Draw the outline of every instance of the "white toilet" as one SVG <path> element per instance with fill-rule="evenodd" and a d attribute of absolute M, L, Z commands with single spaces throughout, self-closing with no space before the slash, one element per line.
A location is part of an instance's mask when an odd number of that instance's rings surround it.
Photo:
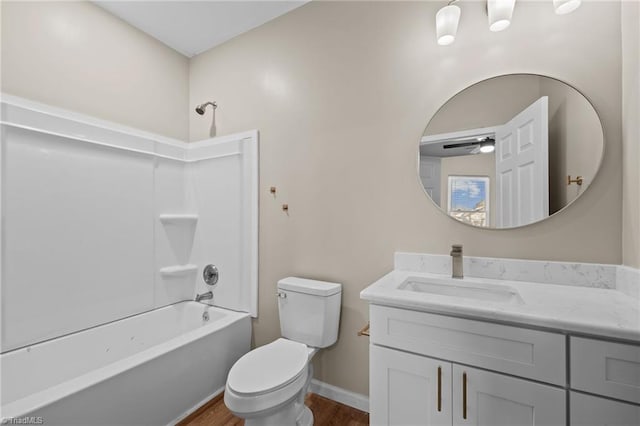
<path fill-rule="evenodd" d="M 233 365 L 227 378 L 224 401 L 229 410 L 238 417 L 245 418 L 245 426 L 266 425 L 291 426 L 295 425 L 308 426 L 313 425 L 313 416 L 309 408 L 304 405 L 304 399 L 313 374 L 311 360 L 318 350 L 333 345 L 337 339 L 341 301 L 341 284 L 291 277 L 279 280 L 277 293 L 281 332 L 282 337 L 271 343 L 255 349 L 246 354 Z"/>

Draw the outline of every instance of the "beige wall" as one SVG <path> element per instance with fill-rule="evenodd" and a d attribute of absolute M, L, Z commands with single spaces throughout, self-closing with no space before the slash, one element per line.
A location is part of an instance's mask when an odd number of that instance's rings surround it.
<path fill-rule="evenodd" d="M 640 123 L 640 3 L 633 1 L 626 1 L 622 7 L 622 49 L 623 53 L 622 86 L 623 113 L 622 117 L 623 129 L 622 141 L 623 159 L 623 233 L 623 263 L 640 269 Z"/>
<path fill-rule="evenodd" d="M 161 43 L 89 2 L 8 2 L 2 1 L 1 46 L 2 50 L 1 83 L 2 92 L 27 98 L 183 140 L 188 139 L 188 59 Z"/>
<path fill-rule="evenodd" d="M 506 123 L 540 97 L 540 79 L 530 75 L 511 75 L 487 80 L 467 88 L 446 101 L 429 122 L 425 130 L 424 135 L 430 135 L 453 132 L 461 130 L 496 126 Z"/>
<path fill-rule="evenodd" d="M 598 171 L 603 152 L 603 132 L 599 117 L 587 99 L 579 93 L 560 81 L 549 79 L 540 79 L 540 95 L 549 97 L 549 169 L 550 195 L 550 214 L 555 213 L 569 204 L 585 191 L 592 182 Z M 574 180 L 576 176 L 581 176 L 584 182 L 581 186 L 575 184 L 567 185 L 567 178 L 569 174 Z"/>
<path fill-rule="evenodd" d="M 260 263 L 259 318 L 254 323 L 255 343 L 260 346 L 279 336 L 275 286 L 278 279 L 292 274 L 344 283 L 344 289 L 339 344 L 320 353 L 316 359 L 317 378 L 359 393 L 368 393 L 368 340 L 354 335 L 368 320 L 367 304 L 358 298 L 362 289 L 392 269 L 393 252 L 399 250 L 448 254 L 450 243 L 463 243 L 467 255 L 614 263 L 621 262 L 621 89 L 620 4 L 587 2 L 573 14 L 558 17 L 547 2 L 530 3 L 518 1 L 512 27 L 501 33 L 488 32 L 484 4 L 462 2 L 463 14 L 456 43 L 447 47 L 437 46 L 432 22 L 441 2 L 313 2 L 192 59 L 190 73 L 191 104 L 210 98 L 218 100 L 217 123 L 219 135 L 257 127 L 261 137 Z M 514 230 L 474 229 L 446 217 L 425 195 L 417 175 L 417 143 L 428 120 L 447 99 L 469 85 L 492 76 L 519 71 L 550 75 L 572 84 L 592 101 L 603 120 L 606 148 L 602 169 L 588 191 L 566 210 L 541 223 Z M 190 140 L 206 138 L 210 124 L 204 117 L 190 116 Z M 267 193 L 272 184 L 279 188 L 275 199 Z M 282 203 L 289 203 L 288 215 L 279 208 Z"/>

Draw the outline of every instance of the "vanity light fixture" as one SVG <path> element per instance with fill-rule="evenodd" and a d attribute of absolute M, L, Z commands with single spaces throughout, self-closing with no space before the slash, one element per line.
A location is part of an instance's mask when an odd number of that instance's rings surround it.
<path fill-rule="evenodd" d="M 455 40 L 461 13 L 460 7 L 454 4 L 460 0 L 450 0 L 447 5 L 441 8 L 436 14 L 436 27 L 437 41 L 439 45 L 447 45 L 452 44 Z M 497 32 L 504 30 L 510 26 L 515 5 L 516 0 L 487 0 L 486 9 L 488 17 L 488 23 L 490 31 Z M 553 4 L 556 14 L 561 15 L 567 14 L 577 9 L 581 4 L 582 0 L 553 0 Z"/>
<path fill-rule="evenodd" d="M 502 31 L 503 30 L 510 26 L 513 12 L 515 4 L 515 0 L 487 0 L 487 8 L 489 29 L 494 32 Z"/>
<path fill-rule="evenodd" d="M 439 45 L 448 45 L 454 42 L 460 18 L 461 12 L 460 8 L 452 3 L 458 0 L 452 0 L 444 7 L 439 10 L 436 15 L 436 25 L 437 41 Z"/>
<path fill-rule="evenodd" d="M 556 14 L 561 15 L 570 13 L 577 9 L 581 4 L 581 0 L 553 0 L 554 9 Z"/>
<path fill-rule="evenodd" d="M 494 140 L 490 138 L 486 138 L 485 141 L 480 144 L 480 152 L 483 153 L 489 153 L 494 152 L 495 148 L 495 140 Z"/>

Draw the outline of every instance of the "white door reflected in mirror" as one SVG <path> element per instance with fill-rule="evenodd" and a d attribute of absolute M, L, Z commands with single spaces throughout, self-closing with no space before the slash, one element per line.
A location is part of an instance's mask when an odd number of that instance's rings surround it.
<path fill-rule="evenodd" d="M 495 137 L 496 181 L 496 226 L 501 228 L 520 226 L 541 220 L 549 216 L 548 135 L 548 97 L 543 96 L 517 115 L 507 123 L 497 128 Z"/>

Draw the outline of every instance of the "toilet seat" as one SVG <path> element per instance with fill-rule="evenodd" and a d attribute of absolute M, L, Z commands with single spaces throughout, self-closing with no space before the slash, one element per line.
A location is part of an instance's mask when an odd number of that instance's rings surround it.
<path fill-rule="evenodd" d="M 237 361 L 230 370 L 227 381 L 227 386 L 237 394 L 255 396 L 271 392 L 286 386 L 300 376 L 306 369 L 309 357 L 307 345 L 281 338 L 271 343 L 255 349 L 246 354 Z"/>
<path fill-rule="evenodd" d="M 309 348 L 304 344 L 281 338 L 273 342 L 253 350 L 241 357 L 233 366 L 228 375 L 224 399 L 226 406 L 235 414 L 247 418 L 263 415 L 267 412 L 273 411 L 295 399 L 304 387 L 308 377 Z"/>

